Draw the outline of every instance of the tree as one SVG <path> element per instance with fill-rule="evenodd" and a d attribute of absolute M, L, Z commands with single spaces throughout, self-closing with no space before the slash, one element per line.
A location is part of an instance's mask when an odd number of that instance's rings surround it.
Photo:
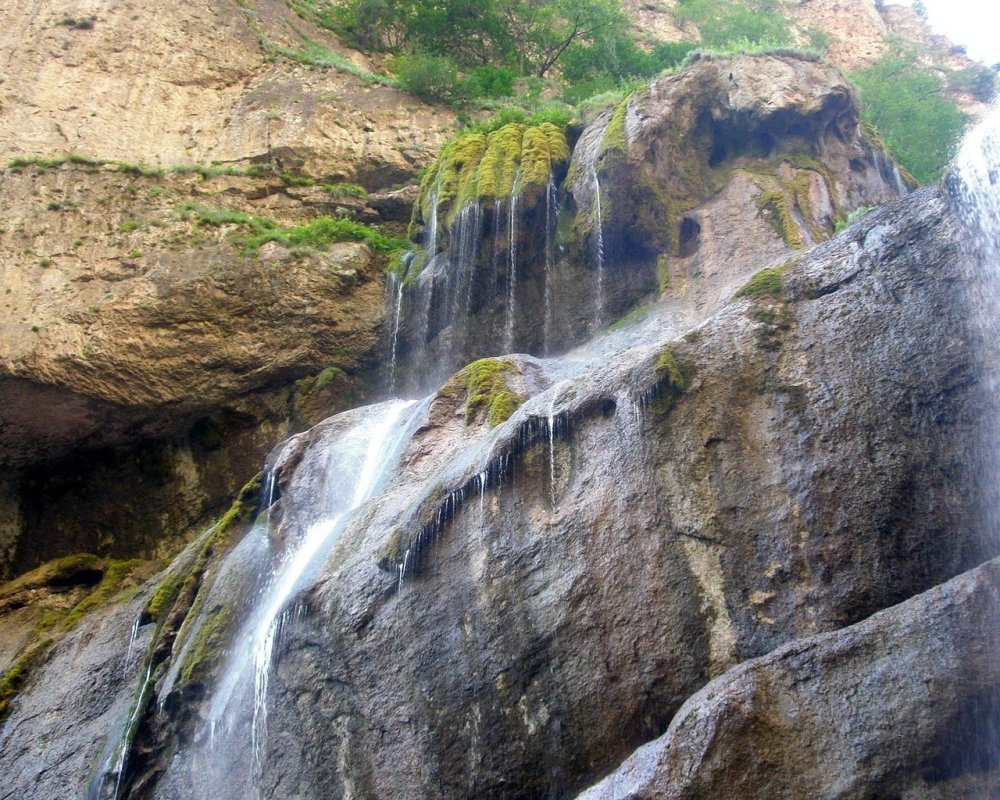
<path fill-rule="evenodd" d="M 606 37 L 615 37 L 627 29 L 627 20 L 616 0 L 555 0 L 547 3 L 536 0 L 499 0 L 502 16 L 510 34 L 519 70 L 523 75 L 530 71 L 543 78 L 560 60 L 569 47 L 575 43 L 595 43 Z"/>

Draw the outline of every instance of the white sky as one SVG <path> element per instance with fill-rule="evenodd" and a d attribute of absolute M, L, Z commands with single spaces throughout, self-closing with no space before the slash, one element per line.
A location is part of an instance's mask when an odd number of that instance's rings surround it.
<path fill-rule="evenodd" d="M 928 20 L 933 30 L 948 37 L 953 43 L 965 45 L 969 56 L 990 65 L 1000 62 L 1000 0 L 924 0 L 928 13 Z M 912 5 L 911 0 L 889 0 L 902 5 Z"/>

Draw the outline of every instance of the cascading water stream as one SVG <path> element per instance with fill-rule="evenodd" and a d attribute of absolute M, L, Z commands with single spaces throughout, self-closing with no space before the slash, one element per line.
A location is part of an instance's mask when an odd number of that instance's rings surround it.
<path fill-rule="evenodd" d="M 403 281 L 393 273 L 389 273 L 388 277 L 390 289 L 393 299 L 392 305 L 393 313 L 393 319 L 389 368 L 388 386 L 390 393 L 395 393 L 397 356 L 403 297 Z M 412 258 L 412 253 L 407 253 L 407 260 L 403 262 L 403 266 L 407 268 Z"/>
<path fill-rule="evenodd" d="M 506 352 L 513 352 L 515 323 L 518 249 L 518 233 L 517 226 L 519 209 L 520 177 L 519 169 L 513 183 L 509 199 L 508 220 L 509 249 L 508 270 L 507 305 L 507 312 L 504 343 Z M 497 214 L 501 209 L 498 203 Z"/>
<path fill-rule="evenodd" d="M 603 230 L 603 220 L 601 200 L 601 188 L 596 167 L 593 163 L 590 168 L 592 179 L 592 205 L 594 217 L 595 257 L 597 272 L 596 303 L 596 328 L 600 328 L 603 321 L 604 305 L 604 253 Z"/>
<path fill-rule="evenodd" d="M 543 355 L 548 355 L 550 351 L 550 339 L 553 322 L 553 303 L 552 294 L 553 288 L 555 224 L 558 217 L 558 195 L 554 177 L 550 175 L 545 194 L 545 254 L 544 293 L 543 350 Z"/>
<path fill-rule="evenodd" d="M 954 171 L 947 181 L 947 186 L 959 206 L 958 217 L 964 229 L 963 243 L 974 272 L 969 278 L 974 292 L 970 299 L 979 328 L 982 379 L 991 398 L 1000 397 L 1000 104 L 996 104 L 979 125 L 967 135 L 954 164 Z M 984 458 L 988 475 L 984 515 L 987 528 L 992 534 L 993 540 L 984 544 L 993 552 L 1000 541 L 1000 419 L 994 413 L 986 422 Z"/>
<path fill-rule="evenodd" d="M 310 513 L 316 520 L 274 561 L 226 656 L 219 679 L 211 691 L 206 719 L 207 731 L 198 734 L 192 755 L 203 773 L 196 798 L 246 797 L 257 791 L 267 726 L 268 685 L 276 641 L 295 596 L 315 576 L 353 516 L 354 512 L 381 489 L 409 438 L 419 407 L 414 401 L 395 400 L 351 412 L 355 419 L 328 444 L 326 484 L 317 500 L 320 508 Z M 236 579 L 240 562 L 248 560 L 251 550 L 241 550 L 243 543 L 226 558 L 219 578 L 224 584 Z M 268 558 L 267 525 L 259 523 L 243 540 Z M 231 786 L 232 763 L 246 759 L 245 785 Z M 215 764 L 230 764 L 215 775 Z M 183 652 L 174 660 L 183 661 Z M 166 692 L 172 683 L 168 678 Z"/>

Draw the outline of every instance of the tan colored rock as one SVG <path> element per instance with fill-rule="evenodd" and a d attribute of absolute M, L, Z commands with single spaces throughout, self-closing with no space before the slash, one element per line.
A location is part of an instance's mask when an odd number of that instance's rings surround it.
<path fill-rule="evenodd" d="M 267 161 L 333 180 L 353 180 L 375 188 L 404 180 L 429 161 L 452 128 L 453 112 L 427 106 L 410 96 L 333 69 L 318 69 L 283 58 L 268 61 L 257 36 L 274 39 L 273 31 L 285 31 L 283 45 L 301 48 L 302 40 L 287 33 L 289 22 L 340 51 L 344 51 L 296 16 L 279 0 L 263 0 L 245 16 L 239 4 L 217 0 L 202 3 L 170 2 L 155 5 L 109 0 L 47 0 L 41 3 L 9 3 L 0 8 L 0 109 L 0 159 L 68 153 L 162 166 L 193 163 Z M 356 53 L 364 70 L 372 67 Z"/>
<path fill-rule="evenodd" d="M 228 239 L 248 231 L 237 225 L 199 226 L 195 212 L 185 210 L 186 189 L 192 180 L 199 189 L 214 182 L 188 178 L 144 180 L 113 170 L 67 166 L 55 171 L 7 171 L 0 193 L 0 213 L 7 227 L 0 240 L 0 300 L 4 313 L 0 336 L 0 432 L 7 466 L 58 453 L 86 438 L 109 442 L 122 439 L 125 427 L 139 425 L 168 431 L 193 413 L 226 405 L 237 398 L 333 366 L 355 371 L 376 345 L 383 304 L 380 268 L 366 244 L 350 242 L 332 245 L 328 251 L 297 255 L 272 244 L 249 256 Z M 255 213 L 278 210 L 286 224 L 302 220 L 303 207 L 284 194 L 284 209 L 265 198 L 254 204 L 239 192 L 239 181 L 221 179 L 218 193 L 196 201 L 202 207 Z"/>

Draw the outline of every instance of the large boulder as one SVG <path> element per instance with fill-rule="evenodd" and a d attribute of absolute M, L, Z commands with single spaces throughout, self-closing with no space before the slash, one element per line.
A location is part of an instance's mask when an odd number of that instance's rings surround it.
<path fill-rule="evenodd" d="M 793 642 L 764 657 L 747 662 L 709 683 L 682 706 L 665 735 L 639 749 L 603 781 L 579 795 L 577 800 L 665 800 L 829 797 L 834 798 L 900 797 L 911 798 L 993 798 L 1000 786 L 1000 633 L 1000 562 L 993 561 L 849 628 Z"/>

